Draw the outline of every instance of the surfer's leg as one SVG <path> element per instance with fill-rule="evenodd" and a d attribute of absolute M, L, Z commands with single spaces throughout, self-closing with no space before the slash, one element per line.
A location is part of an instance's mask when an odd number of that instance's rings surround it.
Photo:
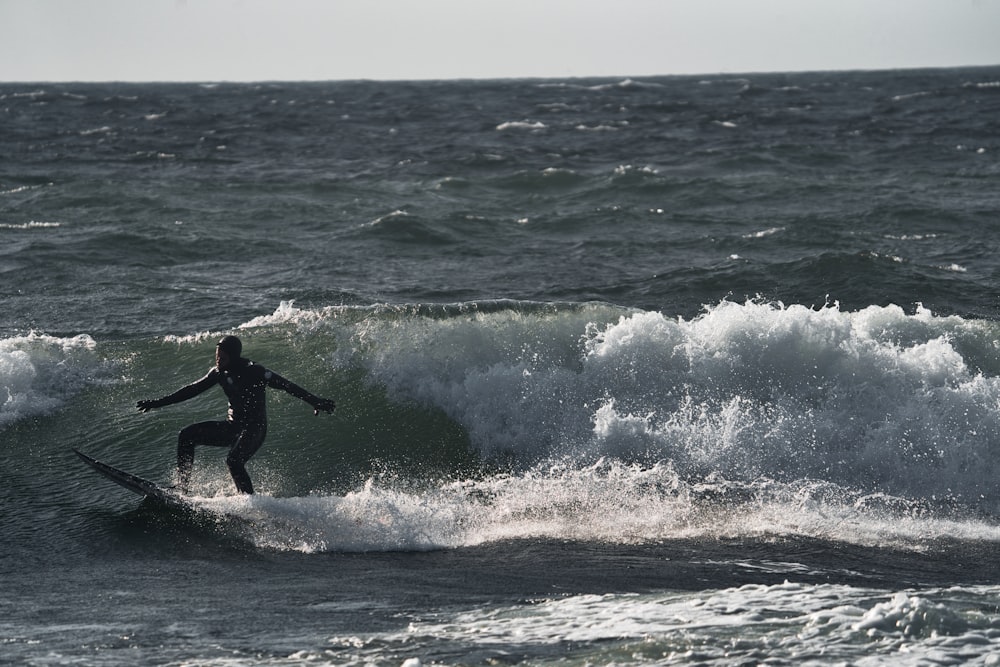
<path fill-rule="evenodd" d="M 196 423 L 184 428 L 178 435 L 177 460 L 178 485 L 182 493 L 188 493 L 193 466 L 196 445 L 223 446 L 231 446 L 238 433 L 230 422 L 220 421 Z"/>
<path fill-rule="evenodd" d="M 236 442 L 232 447 L 226 459 L 226 463 L 237 488 L 242 494 L 254 494 L 253 485 L 245 467 L 246 462 L 253 456 L 263 443 L 266 433 L 266 426 L 258 429 L 247 429 L 241 432 Z"/>

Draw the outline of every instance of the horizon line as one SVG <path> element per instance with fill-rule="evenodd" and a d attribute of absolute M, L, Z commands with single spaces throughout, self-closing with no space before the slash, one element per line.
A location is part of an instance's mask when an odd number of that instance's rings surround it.
<path fill-rule="evenodd" d="M 982 69 L 999 68 L 1000 63 L 994 64 L 855 68 L 726 71 L 706 72 L 646 74 L 607 74 L 558 76 L 546 75 L 464 77 L 383 78 L 379 77 L 335 78 L 254 78 L 183 79 L 179 78 L 149 79 L 116 78 L 72 79 L 0 79 L 0 85 L 13 84 L 236 84 L 305 83 L 345 83 L 368 82 L 391 83 L 415 83 L 529 81 L 537 81 L 614 79 L 623 80 L 733 76 L 851 73 L 899 72 Z"/>

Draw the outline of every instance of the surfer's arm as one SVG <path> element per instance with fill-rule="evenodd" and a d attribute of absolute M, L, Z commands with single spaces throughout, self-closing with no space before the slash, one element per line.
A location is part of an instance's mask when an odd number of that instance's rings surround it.
<path fill-rule="evenodd" d="M 181 402 L 197 396 L 218 383 L 218 372 L 214 367 L 202 378 L 190 384 L 183 387 L 169 395 L 158 399 L 146 400 L 137 401 L 136 407 L 142 412 L 147 412 L 154 409 Z"/>
<path fill-rule="evenodd" d="M 269 387 L 281 389 L 293 396 L 300 399 L 312 406 L 316 415 L 321 411 L 332 413 L 336 406 L 333 400 L 319 397 L 272 371 L 266 370 L 264 376 Z"/>

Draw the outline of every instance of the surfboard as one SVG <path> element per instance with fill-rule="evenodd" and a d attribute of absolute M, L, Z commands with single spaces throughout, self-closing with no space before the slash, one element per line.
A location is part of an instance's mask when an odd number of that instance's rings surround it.
<path fill-rule="evenodd" d="M 146 479 L 121 470 L 110 465 L 97 460 L 76 449 L 72 449 L 80 458 L 92 468 L 110 480 L 156 504 L 169 507 L 186 509 L 191 507 L 182 495 L 170 489 L 164 488 Z"/>

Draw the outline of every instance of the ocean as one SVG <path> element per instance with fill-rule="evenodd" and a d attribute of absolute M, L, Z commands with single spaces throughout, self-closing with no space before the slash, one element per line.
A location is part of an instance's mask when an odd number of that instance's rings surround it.
<path fill-rule="evenodd" d="M 1000 656 L 1000 68 L 550 80 L 178 84 L 0 83 L 0 507 L 0 664 L 21 665 L 789 665 L 998 665 Z M 288 394 L 271 389 L 269 439 L 248 466 L 259 494 L 237 496 L 219 448 L 198 449 L 190 513 L 154 507 L 84 467 L 72 448 L 162 484 L 173 484 L 176 433 L 187 424 L 226 415 L 222 391 L 141 415 L 134 405 L 197 380 L 213 363 L 214 343 L 226 333 L 242 337 L 245 355 L 339 405 L 334 415 L 319 415 Z"/>

